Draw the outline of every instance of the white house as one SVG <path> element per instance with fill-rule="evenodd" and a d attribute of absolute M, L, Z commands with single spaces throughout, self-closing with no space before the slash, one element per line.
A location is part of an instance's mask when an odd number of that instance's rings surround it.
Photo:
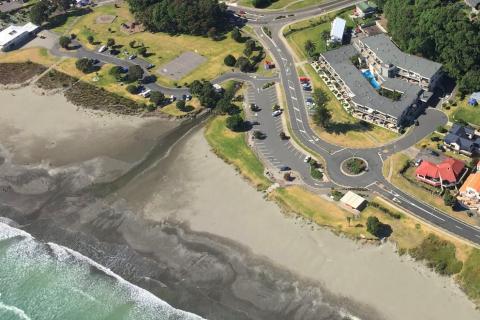
<path fill-rule="evenodd" d="M 332 41 L 337 42 L 342 42 L 345 30 L 346 24 L 346 20 L 345 20 L 341 18 L 337 17 L 333 20 L 330 35 Z"/>
<path fill-rule="evenodd" d="M 367 203 L 366 199 L 365 199 L 359 195 L 351 191 L 348 191 L 340 200 L 341 203 L 352 209 L 360 211 L 364 209 Z"/>
<path fill-rule="evenodd" d="M 12 25 L 0 32 L 0 51 L 8 51 L 14 49 L 18 46 L 30 40 L 39 28 L 38 26 L 32 23 L 28 23 L 23 26 L 16 26 Z"/>

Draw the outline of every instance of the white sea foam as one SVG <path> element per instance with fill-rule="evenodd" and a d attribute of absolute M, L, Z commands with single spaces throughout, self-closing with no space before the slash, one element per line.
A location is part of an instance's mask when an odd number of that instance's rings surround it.
<path fill-rule="evenodd" d="M 5 310 L 6 312 L 11 313 L 15 315 L 20 319 L 25 320 L 31 320 L 31 318 L 22 310 L 14 306 L 4 304 L 1 300 L 0 303 L 0 313 L 3 313 L 1 310 Z"/>
<path fill-rule="evenodd" d="M 4 240 L 18 236 L 21 236 L 26 238 L 33 239 L 33 237 L 28 233 L 22 230 L 12 227 L 7 224 L 0 221 L 0 240 Z"/>

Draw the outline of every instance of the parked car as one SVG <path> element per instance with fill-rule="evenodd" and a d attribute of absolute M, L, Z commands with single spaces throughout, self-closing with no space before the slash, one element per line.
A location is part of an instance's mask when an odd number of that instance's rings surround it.
<path fill-rule="evenodd" d="M 139 95 L 145 98 L 148 98 L 150 96 L 151 92 L 151 90 L 149 89 L 142 91 Z"/>
<path fill-rule="evenodd" d="M 304 158 L 304 162 L 306 163 L 310 162 L 311 158 L 312 157 L 308 155 Z"/>
<path fill-rule="evenodd" d="M 277 110 L 273 112 L 272 115 L 274 117 L 278 116 L 282 114 L 282 110 Z"/>
<path fill-rule="evenodd" d="M 414 164 L 416 168 L 417 167 L 423 162 L 423 159 L 417 159 Z"/>
<path fill-rule="evenodd" d="M 282 171 L 287 171 L 291 170 L 291 168 L 287 166 L 280 166 L 279 170 Z"/>
<path fill-rule="evenodd" d="M 104 45 L 100 47 L 98 51 L 100 53 L 106 52 L 105 51 L 109 48 L 105 45 Z"/>
<path fill-rule="evenodd" d="M 173 102 L 176 100 L 176 97 L 173 95 L 170 96 L 170 101 Z"/>
<path fill-rule="evenodd" d="M 149 64 L 146 66 L 146 70 L 147 68 L 148 70 L 153 68 L 156 66 L 153 64 Z"/>
<path fill-rule="evenodd" d="M 130 55 L 128 58 L 129 60 L 133 60 L 136 59 L 137 56 L 134 54 Z"/>
<path fill-rule="evenodd" d="M 430 154 L 433 156 L 437 156 L 436 157 L 440 155 L 439 153 L 433 150 L 430 150 Z"/>
<path fill-rule="evenodd" d="M 281 131 L 279 134 L 279 136 L 281 139 L 282 140 L 288 140 L 290 137 L 285 134 L 285 132 Z"/>

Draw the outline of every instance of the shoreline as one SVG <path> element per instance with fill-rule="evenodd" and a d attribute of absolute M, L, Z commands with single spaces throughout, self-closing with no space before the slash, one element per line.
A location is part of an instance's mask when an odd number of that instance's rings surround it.
<path fill-rule="evenodd" d="M 7 148 L 14 155 L 13 163 L 7 159 L 1 166 L 1 180 L 7 191 L 0 194 L 3 215 L 25 225 L 26 230 L 42 239 L 70 247 L 109 268 L 126 279 L 152 292 L 175 307 L 193 312 L 210 319 L 291 319 L 297 316 L 303 319 L 313 319 L 331 314 L 333 319 L 339 318 L 338 310 L 344 308 L 363 319 L 453 318 L 476 319 L 479 314 L 450 278 L 443 278 L 408 258 L 397 256 L 391 245 L 364 246 L 319 227 L 285 216 L 274 202 L 268 201 L 227 164 L 212 153 L 199 127 L 179 141 L 188 128 L 168 127 L 169 122 L 150 122 L 143 119 L 137 123 L 123 122 L 116 117 L 99 120 L 85 118 L 64 100 L 48 97 L 48 109 L 44 118 L 32 113 L 44 99 L 37 96 L 35 102 L 17 107 L 26 97 L 10 96 L 0 90 L 0 96 L 9 101 L 9 107 L 24 110 L 1 109 L 1 122 L 9 122 L 14 129 L 0 131 L 1 140 L 11 143 Z M 92 184 L 103 190 L 116 190 L 103 199 L 88 191 Z M 155 147 L 161 146 L 143 168 L 132 171 Z M 45 169 L 21 165 L 49 160 L 52 167 Z M 45 149 L 45 144 L 38 145 L 41 140 L 58 141 L 54 149 Z M 54 130 L 44 128 L 53 123 L 56 118 Z M 75 151 L 82 151 L 83 158 L 78 159 Z M 103 148 L 96 145 L 98 140 L 103 141 Z M 86 136 L 85 128 L 94 133 Z"/>

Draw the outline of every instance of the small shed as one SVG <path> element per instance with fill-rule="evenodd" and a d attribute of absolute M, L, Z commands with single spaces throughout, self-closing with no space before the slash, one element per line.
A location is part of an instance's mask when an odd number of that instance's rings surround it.
<path fill-rule="evenodd" d="M 365 199 L 359 195 L 351 191 L 348 191 L 340 200 L 340 202 L 347 206 L 347 207 L 360 211 L 364 209 L 367 203 L 366 199 Z"/>
<path fill-rule="evenodd" d="M 330 35 L 332 41 L 337 42 L 342 42 L 345 30 L 346 24 L 346 20 L 345 20 L 341 18 L 337 17 L 333 20 Z"/>

